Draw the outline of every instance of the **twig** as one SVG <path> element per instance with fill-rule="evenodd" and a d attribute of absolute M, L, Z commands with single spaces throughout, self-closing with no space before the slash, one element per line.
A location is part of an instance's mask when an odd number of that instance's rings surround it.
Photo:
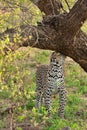
<path fill-rule="evenodd" d="M 69 10 L 70 12 L 70 7 L 67 1 L 68 0 L 65 0 L 66 5 L 67 4 Z"/>
<path fill-rule="evenodd" d="M 1 117 L 2 116 L 6 113 L 8 113 L 9 115 L 10 111 L 12 111 L 16 108 L 20 106 L 21 108 L 22 104 L 21 102 L 19 105 L 15 103 L 11 105 L 7 108 L 1 112 L 0 113 Z M 24 107 L 26 104 L 27 103 L 23 103 Z"/>
<path fill-rule="evenodd" d="M 13 112 L 11 108 L 9 112 L 10 114 L 10 130 L 13 130 Z"/>

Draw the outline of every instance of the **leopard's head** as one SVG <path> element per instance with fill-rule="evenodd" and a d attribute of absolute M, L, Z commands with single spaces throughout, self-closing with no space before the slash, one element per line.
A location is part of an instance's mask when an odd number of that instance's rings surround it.
<path fill-rule="evenodd" d="M 51 56 L 50 61 L 52 64 L 58 64 L 62 65 L 64 63 L 66 56 L 58 52 L 52 52 Z"/>

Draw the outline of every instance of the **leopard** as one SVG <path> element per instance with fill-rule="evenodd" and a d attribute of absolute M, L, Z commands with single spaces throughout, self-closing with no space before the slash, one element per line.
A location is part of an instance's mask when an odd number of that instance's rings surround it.
<path fill-rule="evenodd" d="M 50 107 L 51 109 L 52 95 L 59 94 L 59 101 L 58 116 L 63 118 L 64 116 L 64 111 L 66 103 L 66 95 L 67 93 L 64 80 L 64 64 L 66 57 L 66 56 L 58 52 L 54 52 L 56 51 L 52 52 L 51 56 L 50 57 L 50 61 L 49 65 L 41 65 L 37 68 L 36 75 L 36 108 L 39 110 L 42 104 L 43 106 L 43 103 L 45 107 L 48 112 L 49 115 L 51 112 Z"/>

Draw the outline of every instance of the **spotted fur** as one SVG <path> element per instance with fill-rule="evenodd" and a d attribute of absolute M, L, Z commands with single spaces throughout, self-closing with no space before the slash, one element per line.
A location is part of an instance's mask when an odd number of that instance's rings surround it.
<path fill-rule="evenodd" d="M 59 106 L 58 115 L 61 117 L 65 116 L 64 115 L 64 109 L 66 102 L 66 91 L 64 85 L 64 78 L 63 65 L 65 60 L 65 56 L 59 53 L 55 52 L 54 51 L 51 55 L 50 61 L 50 65 L 42 65 L 38 67 L 36 74 L 36 87 L 37 85 L 36 90 L 36 106 L 39 110 L 40 108 L 41 103 L 44 103 L 45 106 L 47 111 L 49 112 L 47 113 L 50 113 L 50 109 L 51 99 L 52 94 L 56 94 L 59 93 Z"/>

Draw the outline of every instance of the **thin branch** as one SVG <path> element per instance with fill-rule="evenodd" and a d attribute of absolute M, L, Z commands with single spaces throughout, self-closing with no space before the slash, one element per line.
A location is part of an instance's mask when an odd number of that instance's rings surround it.
<path fill-rule="evenodd" d="M 66 1 L 68 0 L 65 0 L 65 2 L 70 12 L 70 10 L 71 10 L 68 2 Z"/>
<path fill-rule="evenodd" d="M 10 112 L 9 110 L 10 114 L 10 130 L 13 130 L 13 112 L 10 108 Z"/>

